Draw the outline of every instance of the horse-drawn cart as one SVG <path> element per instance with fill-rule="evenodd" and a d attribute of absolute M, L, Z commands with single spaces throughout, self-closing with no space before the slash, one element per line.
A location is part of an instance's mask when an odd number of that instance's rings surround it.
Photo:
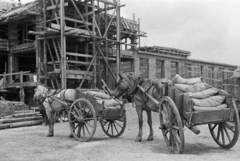
<path fill-rule="evenodd" d="M 127 91 L 131 91 L 136 107 L 139 120 L 139 132 L 135 141 L 141 141 L 142 137 L 142 111 L 145 110 L 148 116 L 148 121 L 150 129 L 150 133 L 147 140 L 153 140 L 153 135 L 151 115 L 151 111 L 159 113 L 160 121 L 160 128 L 162 131 L 164 139 L 171 153 L 183 153 L 184 147 L 184 135 L 183 126 L 187 127 L 196 134 L 201 133 L 197 126 L 198 125 L 208 124 L 210 132 L 213 138 L 218 145 L 223 148 L 231 148 L 236 144 L 239 134 L 239 119 L 238 110 L 231 96 L 227 92 L 215 88 L 203 82 L 202 78 L 194 78 L 186 79 L 182 78 L 178 75 L 171 80 L 165 79 L 158 79 L 152 80 L 139 77 L 133 74 L 121 75 L 113 94 L 117 98 Z"/>
<path fill-rule="evenodd" d="M 92 138 L 95 133 L 97 125 L 97 121 L 100 121 L 100 124 L 105 134 L 112 138 L 119 137 L 124 132 L 126 125 L 125 103 L 117 99 L 113 99 L 107 94 L 98 90 L 88 90 L 90 89 L 82 90 L 69 89 L 61 90 L 56 90 L 50 89 L 42 85 L 38 85 L 35 91 L 34 98 L 35 102 L 41 102 L 45 108 L 49 119 L 49 132 L 47 136 L 54 136 L 54 121 L 55 123 L 54 115 L 59 112 L 64 111 L 68 111 L 68 117 L 71 134 L 73 137 L 80 141 L 88 141 Z"/>
<path fill-rule="evenodd" d="M 239 121 L 238 110 L 230 95 L 226 92 L 222 90 L 218 90 L 218 95 L 221 95 L 225 97 L 224 103 L 227 104 L 227 108 L 223 108 L 219 109 L 215 108 L 209 108 L 197 109 L 193 104 L 193 100 L 189 97 L 187 93 L 184 93 L 174 87 L 174 85 L 166 83 L 164 87 L 164 93 L 160 99 L 158 100 L 155 99 L 150 95 L 140 86 L 138 86 L 141 91 L 146 94 L 148 98 L 154 102 L 159 106 L 160 128 L 162 131 L 164 139 L 171 153 L 182 153 L 184 149 L 184 136 L 183 127 L 186 126 L 187 127 L 196 134 L 200 134 L 200 130 L 196 127 L 199 125 L 208 124 L 209 129 L 212 136 L 214 140 L 220 147 L 228 149 L 234 146 L 238 140 L 239 132 Z"/>

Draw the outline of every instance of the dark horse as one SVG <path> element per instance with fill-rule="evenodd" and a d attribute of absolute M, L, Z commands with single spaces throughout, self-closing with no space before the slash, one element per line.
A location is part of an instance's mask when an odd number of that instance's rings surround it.
<path fill-rule="evenodd" d="M 69 89 L 61 90 L 56 92 L 56 90 L 53 90 L 44 86 L 45 85 L 38 85 L 35 91 L 33 100 L 36 102 L 42 102 L 49 120 L 49 132 L 47 136 L 51 137 L 52 136 L 54 135 L 54 127 L 56 112 L 61 112 L 67 109 L 66 108 L 63 104 L 50 97 L 47 97 L 47 95 L 49 96 L 50 95 L 62 101 L 74 102 L 77 98 L 77 91 L 74 89 Z"/>
<path fill-rule="evenodd" d="M 133 97 L 133 100 L 136 106 L 136 110 L 138 115 L 139 127 L 139 131 L 135 141 L 138 142 L 142 140 L 142 129 L 143 121 L 142 114 L 143 110 L 147 112 L 147 119 L 150 130 L 149 136 L 148 136 L 147 140 L 150 141 L 154 139 L 153 134 L 154 134 L 152 126 L 152 118 L 151 111 L 157 112 L 158 108 L 152 101 L 147 98 L 145 94 L 137 87 L 138 85 L 145 89 L 145 91 L 158 101 L 162 95 L 164 85 L 161 83 L 164 81 L 169 81 L 165 79 L 156 79 L 154 80 L 142 78 L 130 73 L 128 74 L 119 74 L 120 78 L 115 89 L 112 93 L 115 97 L 119 97 L 123 94 L 128 91 L 128 95 L 130 92 Z"/>

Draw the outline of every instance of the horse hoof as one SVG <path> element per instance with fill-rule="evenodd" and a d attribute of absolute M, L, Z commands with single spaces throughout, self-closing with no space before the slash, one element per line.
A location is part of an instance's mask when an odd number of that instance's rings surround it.
<path fill-rule="evenodd" d="M 153 136 L 149 136 L 147 139 L 147 141 L 153 141 L 154 137 Z"/>
<path fill-rule="evenodd" d="M 140 137 L 136 137 L 135 142 L 141 142 L 142 140 L 142 138 Z"/>
<path fill-rule="evenodd" d="M 48 134 L 47 137 L 53 137 L 55 135 L 51 134 Z"/>

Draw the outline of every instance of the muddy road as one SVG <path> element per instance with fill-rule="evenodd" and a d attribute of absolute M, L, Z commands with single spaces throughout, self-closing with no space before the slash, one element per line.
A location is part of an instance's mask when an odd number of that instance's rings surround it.
<path fill-rule="evenodd" d="M 128 123 L 125 131 L 122 136 L 116 139 L 110 138 L 104 134 L 99 123 L 98 124 L 96 132 L 92 140 L 89 142 L 82 143 L 68 137 L 70 131 L 67 123 L 59 123 L 55 124 L 55 136 L 50 138 L 46 137 L 47 133 L 48 127 L 43 125 L 4 130 L 0 130 L 0 161 L 88 161 L 123 161 L 127 160 L 134 161 L 157 161 L 155 160 L 164 161 L 172 160 L 185 161 L 196 160 L 213 161 L 240 160 L 240 143 L 239 141 L 232 149 L 228 150 L 220 148 L 213 140 L 207 126 L 205 125 L 199 127 L 201 131 L 200 135 L 196 135 L 186 128 L 184 128 L 185 142 L 185 149 L 182 155 L 170 154 L 165 143 L 160 130 L 158 128 L 159 126 L 157 114 L 153 117 L 155 137 L 153 141 L 146 141 L 149 129 L 146 122 L 146 118 L 145 117 L 144 125 L 143 142 L 134 142 L 134 140 L 138 130 L 135 109 L 131 108 L 127 112 Z"/>

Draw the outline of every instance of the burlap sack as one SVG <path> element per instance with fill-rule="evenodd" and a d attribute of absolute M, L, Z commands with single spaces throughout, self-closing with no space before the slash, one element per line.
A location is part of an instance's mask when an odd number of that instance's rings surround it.
<path fill-rule="evenodd" d="M 199 92 L 194 93 L 190 92 L 187 93 L 189 97 L 193 98 L 202 99 L 207 98 L 211 96 L 216 95 L 218 93 L 218 89 L 217 89 L 213 87 Z"/>
<path fill-rule="evenodd" d="M 104 101 L 104 106 L 107 107 L 113 107 L 121 105 L 123 102 L 118 100 L 118 101 L 114 99 L 110 99 L 108 100 L 96 100 L 97 103 L 102 104 L 103 102 Z"/>
<path fill-rule="evenodd" d="M 174 78 L 172 80 L 173 84 L 185 84 L 192 85 L 197 83 L 201 83 L 202 82 L 202 78 L 198 77 L 199 78 L 190 78 L 186 79 L 181 77 L 180 75 L 176 74 Z"/>
<path fill-rule="evenodd" d="M 104 93 L 96 91 L 87 91 L 87 95 L 88 94 L 101 99 L 110 99 L 110 96 Z"/>
<path fill-rule="evenodd" d="M 212 96 L 208 98 L 202 99 L 198 99 L 192 98 L 193 104 L 196 106 L 209 107 L 214 106 L 212 107 L 217 106 L 218 106 L 224 102 L 225 98 L 225 96 L 219 95 L 215 95 L 217 96 Z"/>
<path fill-rule="evenodd" d="M 211 88 L 211 86 L 205 83 L 201 82 L 202 83 L 197 83 L 193 85 L 181 84 L 175 84 L 174 87 L 181 91 L 185 93 L 186 92 L 190 92 L 194 93 L 198 92 Z"/>
<path fill-rule="evenodd" d="M 221 104 L 221 105 L 214 107 L 205 107 L 197 106 L 193 106 L 193 110 L 198 111 L 205 111 L 220 110 L 227 109 L 227 104 Z"/>

